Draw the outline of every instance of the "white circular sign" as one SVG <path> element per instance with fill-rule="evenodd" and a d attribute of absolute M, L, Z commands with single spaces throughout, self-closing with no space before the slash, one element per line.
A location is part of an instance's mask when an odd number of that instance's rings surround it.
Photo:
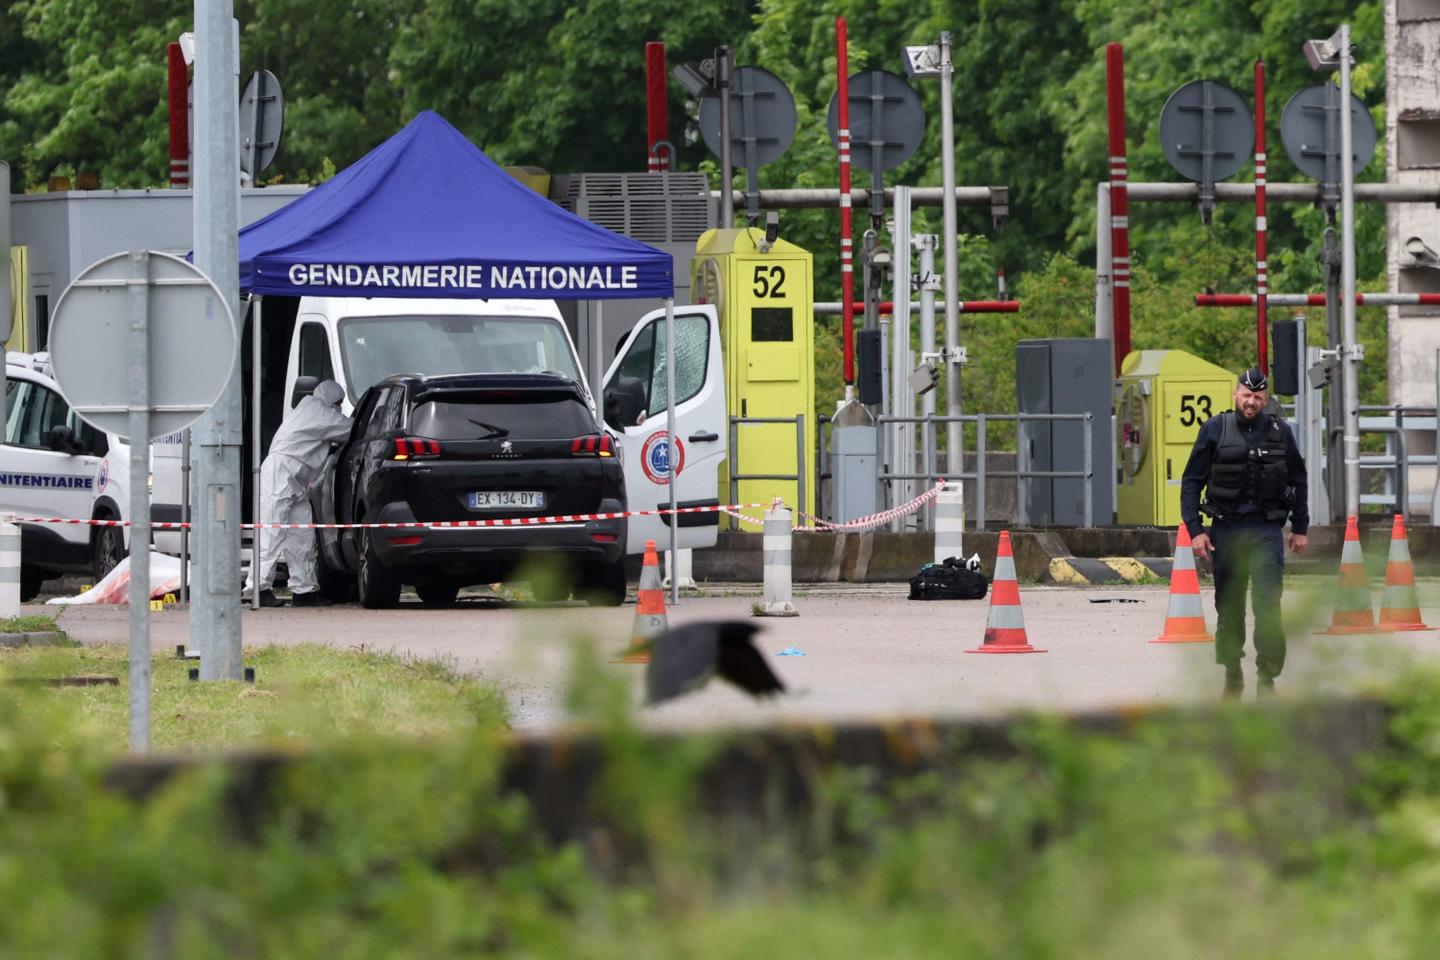
<path fill-rule="evenodd" d="M 72 409 L 95 428 L 121 436 L 128 436 L 132 329 L 140 321 L 148 331 L 147 359 L 148 371 L 149 440 L 189 427 L 217 401 L 234 371 L 237 335 L 233 313 L 215 285 L 202 271 L 180 257 L 155 251 L 133 251 L 104 258 L 87 268 L 64 290 L 51 319 L 49 344 L 54 376 Z"/>

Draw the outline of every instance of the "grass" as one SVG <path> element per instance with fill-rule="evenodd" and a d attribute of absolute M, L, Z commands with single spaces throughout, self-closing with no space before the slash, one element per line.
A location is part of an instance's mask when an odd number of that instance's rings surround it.
<path fill-rule="evenodd" d="M 61 632 L 56 619 L 47 615 L 33 614 L 13 617 L 0 620 L 0 633 Z"/>
<path fill-rule="evenodd" d="M 343 650 L 313 645 L 283 648 L 262 647 L 247 651 L 247 665 L 256 668 L 256 684 L 200 683 L 187 679 L 194 662 L 159 656 L 152 661 L 152 744 L 158 749 L 194 749 L 277 743 L 330 744 L 369 737 L 429 739 L 466 730 L 502 726 L 506 715 L 503 693 L 492 683 L 459 675 L 451 665 L 364 650 Z M 128 651 L 119 645 L 69 648 L 30 648 L 0 652 L 0 680 L 61 676 L 116 675 L 119 685 L 43 690 L 30 693 L 35 708 L 67 712 L 73 722 L 66 727 L 67 745 L 89 745 L 101 750 L 125 750 L 128 743 Z"/>

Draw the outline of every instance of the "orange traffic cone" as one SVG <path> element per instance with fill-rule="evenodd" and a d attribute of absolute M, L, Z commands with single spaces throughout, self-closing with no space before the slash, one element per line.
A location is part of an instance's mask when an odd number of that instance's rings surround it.
<path fill-rule="evenodd" d="M 982 647 L 964 652 L 971 653 L 1018 653 L 1047 652 L 1029 645 L 1023 617 L 1009 533 L 1001 531 L 991 590 L 991 601 Z"/>
<path fill-rule="evenodd" d="M 1180 643 L 1213 642 L 1214 638 L 1207 630 L 1201 599 L 1193 548 L 1187 526 L 1183 522 L 1179 525 L 1170 588 L 1168 613 L 1161 636 L 1149 642 L 1156 643 Z"/>
<path fill-rule="evenodd" d="M 1375 625 L 1371 603 L 1370 591 L 1359 538 L 1357 517 L 1351 515 L 1348 519 L 1341 559 L 1336 605 L 1332 617 L 1332 626 L 1319 632 L 1323 634 L 1357 634 L 1385 632 Z"/>
<path fill-rule="evenodd" d="M 655 541 L 647 540 L 638 588 L 638 600 L 629 648 L 614 662 L 645 664 L 650 662 L 650 651 L 653 638 L 669 629 Z"/>
<path fill-rule="evenodd" d="M 1387 565 L 1385 591 L 1379 618 L 1379 627 L 1392 631 L 1413 631 L 1433 629 L 1422 622 L 1414 580 L 1414 575 L 1403 518 L 1401 514 L 1396 514 L 1393 521 L 1390 551 Z"/>

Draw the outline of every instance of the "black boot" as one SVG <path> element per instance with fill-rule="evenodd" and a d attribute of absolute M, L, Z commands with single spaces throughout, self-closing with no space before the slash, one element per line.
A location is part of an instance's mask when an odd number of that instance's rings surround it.
<path fill-rule="evenodd" d="M 318 591 L 292 595 L 292 607 L 328 607 L 334 605 L 334 601 Z"/>
<path fill-rule="evenodd" d="M 260 591 L 259 602 L 259 606 L 263 608 L 275 608 L 285 606 L 285 602 L 277 597 L 271 589 L 264 589 Z"/>
<path fill-rule="evenodd" d="M 1275 677 L 1263 673 L 1259 673 L 1257 679 L 1257 699 L 1272 699 L 1276 696 L 1275 685 Z"/>
<path fill-rule="evenodd" d="M 1226 666 L 1224 689 L 1222 695 L 1223 700 L 1240 700 L 1244 687 L 1243 674 L 1239 665 Z"/>

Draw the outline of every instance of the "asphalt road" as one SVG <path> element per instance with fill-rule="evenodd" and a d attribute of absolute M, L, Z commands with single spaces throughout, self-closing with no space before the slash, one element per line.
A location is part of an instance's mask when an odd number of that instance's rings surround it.
<path fill-rule="evenodd" d="M 1006 656 L 970 655 L 983 636 L 989 601 L 908 602 L 903 584 L 801 588 L 795 593 L 799 617 L 764 620 L 759 644 L 792 693 L 762 705 L 719 684 L 645 714 L 645 723 L 669 728 L 791 721 L 865 719 L 916 715 L 949 716 L 995 715 L 1020 710 L 1064 711 L 1210 701 L 1218 696 L 1222 679 L 1210 644 L 1156 645 L 1169 606 L 1166 587 L 1023 587 L 1022 604 L 1030 643 L 1049 652 Z M 514 727 L 543 730 L 565 722 L 567 680 L 586 645 L 601 656 L 602 668 L 630 681 L 638 704 L 645 667 L 609 663 L 627 644 L 635 607 L 596 609 L 577 604 L 546 606 L 467 598 L 454 610 L 428 610 L 413 602 L 385 612 L 358 608 L 246 610 L 242 618 L 246 645 L 316 643 L 384 650 L 446 661 L 500 684 L 510 700 Z M 1360 690 L 1392 682 L 1417 659 L 1440 662 L 1440 631 L 1364 637 L 1313 636 L 1310 624 L 1328 625 L 1331 579 L 1298 579 L 1287 588 L 1285 610 L 1290 636 L 1290 658 L 1279 688 L 1287 698 Z M 702 596 L 686 596 L 669 613 L 670 624 L 718 618 L 747 618 L 759 595 L 757 585 L 707 586 Z M 126 607 L 65 607 L 60 625 L 83 643 L 126 643 L 128 627 Z M 152 615 L 152 639 L 156 651 L 170 651 L 187 640 L 187 613 L 181 608 Z M 1428 581 L 1420 586 L 1425 622 L 1440 626 L 1440 582 Z M 1247 696 L 1253 696 L 1253 660 L 1247 660 Z M 1213 598 L 1207 589 L 1203 601 L 1213 630 Z M 805 656 L 775 656 L 792 645 Z"/>

